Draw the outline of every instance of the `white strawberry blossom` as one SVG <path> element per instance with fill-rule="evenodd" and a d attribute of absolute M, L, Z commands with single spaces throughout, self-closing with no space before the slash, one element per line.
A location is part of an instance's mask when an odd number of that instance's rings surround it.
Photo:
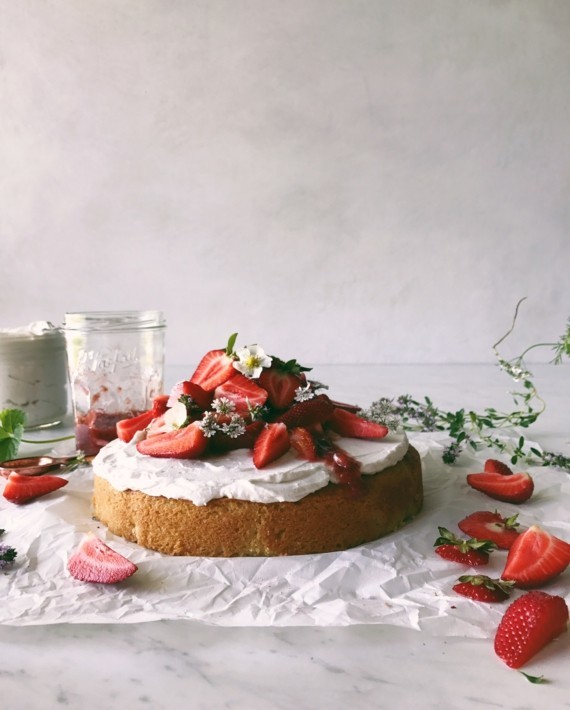
<path fill-rule="evenodd" d="M 246 377 L 254 379 L 260 376 L 263 368 L 270 367 L 272 360 L 259 345 L 254 344 L 242 348 L 235 353 L 237 360 L 234 360 L 233 367 Z"/>

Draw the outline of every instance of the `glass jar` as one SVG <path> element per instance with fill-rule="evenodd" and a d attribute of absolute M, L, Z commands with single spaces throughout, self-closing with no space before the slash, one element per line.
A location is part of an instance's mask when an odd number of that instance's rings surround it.
<path fill-rule="evenodd" d="M 58 424 L 66 414 L 68 405 L 65 339 L 61 330 L 46 322 L 41 321 L 19 328 L 0 330 L 0 409 L 19 409 L 26 414 L 26 429 Z"/>
<path fill-rule="evenodd" d="M 64 327 L 67 349 L 68 365 L 75 422 L 76 445 L 78 449 L 89 455 L 96 453 L 107 443 L 116 438 L 116 424 L 119 420 L 133 417 L 151 408 L 155 397 L 161 394 L 163 389 L 165 320 L 161 311 L 122 311 L 112 312 L 98 311 L 96 312 L 66 313 Z"/>

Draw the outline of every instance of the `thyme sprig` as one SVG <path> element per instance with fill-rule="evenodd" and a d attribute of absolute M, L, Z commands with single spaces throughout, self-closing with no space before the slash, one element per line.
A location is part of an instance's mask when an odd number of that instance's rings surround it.
<path fill-rule="evenodd" d="M 522 354 L 510 360 L 503 358 L 497 348 L 514 330 L 520 306 L 525 299 L 521 299 L 517 305 L 510 329 L 494 344 L 493 349 L 500 368 L 523 388 L 511 393 L 517 408 L 510 412 L 501 412 L 490 406 L 479 413 L 463 408 L 453 412 L 439 409 L 429 397 L 418 400 L 409 395 L 402 395 L 395 399 L 382 398 L 373 402 L 369 409 L 360 411 L 362 415 L 371 420 L 384 424 L 393 429 L 398 425 L 409 431 L 433 432 L 437 431 L 446 432 L 451 440 L 441 455 L 445 464 L 455 463 L 467 446 L 476 451 L 488 447 L 510 458 L 512 464 L 522 461 L 528 464 L 556 467 L 570 472 L 570 458 L 564 454 L 540 450 L 528 444 L 522 435 L 515 441 L 500 436 L 500 431 L 510 427 L 526 429 L 534 424 L 546 406 L 532 379 L 532 374 L 526 364 L 525 357 L 532 349 L 546 347 L 553 350 L 554 356 L 551 362 L 556 365 L 561 364 L 564 357 L 570 358 L 570 318 L 562 335 L 555 343 L 538 343 L 526 348 Z"/>

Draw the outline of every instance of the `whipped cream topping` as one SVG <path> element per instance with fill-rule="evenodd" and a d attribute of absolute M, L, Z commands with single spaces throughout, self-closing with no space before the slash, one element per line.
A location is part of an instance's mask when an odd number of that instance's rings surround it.
<path fill-rule="evenodd" d="M 93 460 L 93 474 L 107 480 L 117 491 L 136 490 L 149 495 L 188 500 L 201 507 L 216 498 L 229 498 L 262 503 L 295 502 L 330 483 L 329 470 L 322 461 L 311 462 L 300 459 L 293 450 L 261 470 L 254 467 L 251 450 L 242 449 L 203 459 L 170 459 L 150 457 L 139 453 L 134 442 L 128 444 L 116 439 L 103 448 Z M 340 437 L 334 442 L 361 463 L 361 474 L 375 474 L 395 464 L 403 458 L 408 448 L 408 441 L 404 433 L 390 433 L 386 438 L 375 441 Z"/>

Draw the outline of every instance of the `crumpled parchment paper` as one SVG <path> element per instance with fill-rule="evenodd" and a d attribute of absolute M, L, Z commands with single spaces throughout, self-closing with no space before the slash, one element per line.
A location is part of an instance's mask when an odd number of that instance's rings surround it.
<path fill-rule="evenodd" d="M 63 623 L 130 623 L 168 619 L 189 619 L 220 626 L 341 626 L 355 624 L 387 624 L 422 630 L 438 636 L 491 637 L 509 602 L 495 605 L 476 603 L 453 593 L 452 586 L 460 575 L 470 573 L 468 569 L 444 560 L 434 553 L 433 545 L 440 525 L 462 535 L 455 524 L 464 516 L 477 510 L 499 510 L 504 516 L 519 512 L 519 521 L 524 528 L 536 523 L 569 542 L 570 475 L 550 468 L 527 468 L 536 482 L 532 499 L 520 505 L 501 503 L 471 489 L 465 481 L 466 473 L 480 471 L 490 452 L 464 454 L 460 465 L 446 466 L 440 458 L 447 439 L 440 434 L 419 434 L 410 436 L 423 460 L 425 500 L 422 512 L 404 528 L 373 543 L 343 552 L 278 558 L 219 558 L 169 557 L 145 549 L 113 535 L 91 517 L 92 470 L 86 465 L 68 474 L 68 486 L 20 507 L 0 498 L 0 528 L 7 530 L 0 540 L 19 551 L 15 565 L 0 572 L 0 623 L 11 625 L 33 625 Z M 66 561 L 89 530 L 140 567 L 134 576 L 117 585 L 88 584 L 72 579 L 67 570 Z M 570 569 L 544 588 L 547 592 L 564 596 L 570 605 Z M 508 553 L 495 550 L 487 567 L 478 569 L 492 577 L 500 577 Z"/>

